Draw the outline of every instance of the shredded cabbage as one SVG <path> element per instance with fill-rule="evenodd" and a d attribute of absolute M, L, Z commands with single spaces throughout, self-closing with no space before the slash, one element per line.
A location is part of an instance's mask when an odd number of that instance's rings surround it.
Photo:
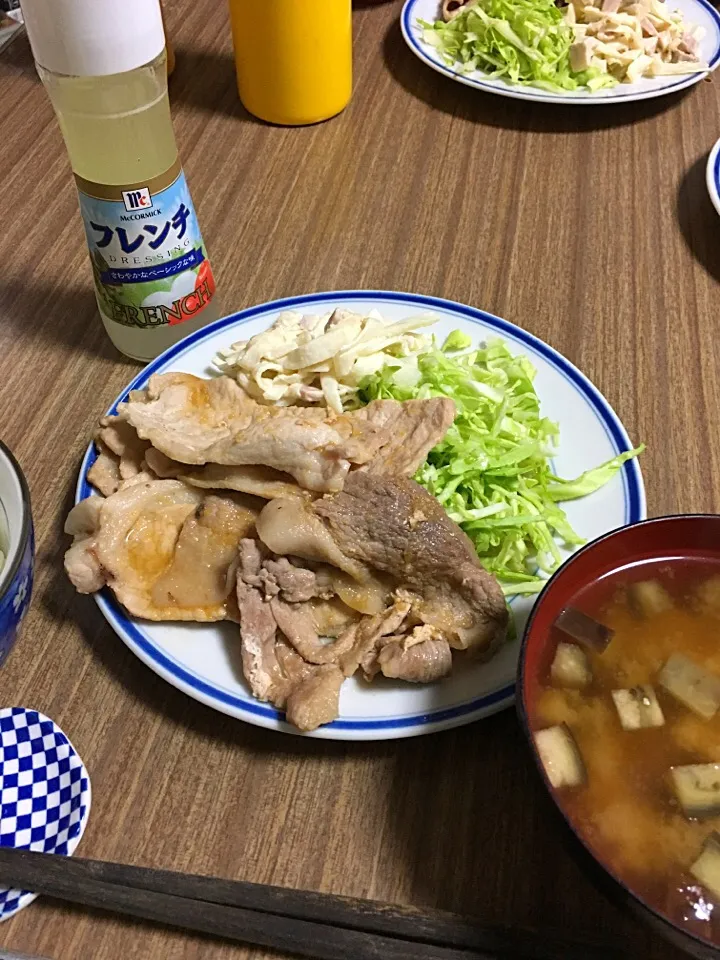
<path fill-rule="evenodd" d="M 588 495 L 612 479 L 626 461 L 642 452 L 644 445 L 625 453 L 569 482 L 554 475 L 551 460 L 559 435 L 559 425 L 540 415 L 540 403 L 533 384 L 536 371 L 527 357 L 512 355 L 503 340 L 495 339 L 477 349 L 466 349 L 469 337 L 455 330 L 440 349 L 435 348 L 416 357 L 392 361 L 365 381 L 360 390 L 360 400 L 366 403 L 379 398 L 409 399 L 445 395 L 455 400 L 457 416 L 442 442 L 432 450 L 414 478 L 435 496 L 471 539 L 484 566 L 498 577 L 507 595 L 537 593 L 563 559 L 557 541 L 572 548 L 585 542 L 573 529 L 558 502 Z"/>
<path fill-rule="evenodd" d="M 552 92 L 571 91 L 584 87 L 592 90 L 615 85 L 617 80 L 596 68 L 573 74 L 570 65 L 570 48 L 574 40 L 573 30 L 553 0 L 479 0 L 476 4 L 463 11 L 448 22 L 441 20 L 431 23 L 419 20 L 424 41 L 438 50 L 446 63 L 464 74 L 480 71 L 491 79 L 502 78 L 514 84 L 532 85 Z"/>

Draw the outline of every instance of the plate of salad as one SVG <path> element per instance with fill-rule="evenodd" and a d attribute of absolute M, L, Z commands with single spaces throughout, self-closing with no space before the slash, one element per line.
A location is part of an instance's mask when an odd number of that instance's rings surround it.
<path fill-rule="evenodd" d="M 406 0 L 401 17 L 402 33 L 411 50 L 432 69 L 463 84 L 489 93 L 539 102 L 581 104 L 605 104 L 653 98 L 690 87 L 709 75 L 720 64 L 720 15 L 708 0 Z"/>
<path fill-rule="evenodd" d="M 280 408 L 320 406 L 330 415 L 349 416 L 375 400 L 453 400 L 455 415 L 414 476 L 466 533 L 482 564 L 499 582 L 511 612 L 509 637 L 487 662 L 461 657 L 447 677 L 435 683 L 408 683 L 379 676 L 370 683 L 354 674 L 340 689 L 339 716 L 313 732 L 313 736 L 345 740 L 372 740 L 415 736 L 469 723 L 512 704 L 520 638 L 532 606 L 548 578 L 578 546 L 615 528 L 642 520 L 646 514 L 644 488 L 635 448 L 615 412 L 593 384 L 559 353 L 521 328 L 478 309 L 433 297 L 382 291 L 351 291 L 299 296 L 242 310 L 186 337 L 146 367 L 115 402 L 109 413 L 157 374 L 182 373 L 201 378 L 230 377 L 254 403 Z M 295 733 L 281 710 L 252 696 L 240 662 L 238 624 L 153 622 L 130 616 L 107 588 L 95 594 L 101 610 L 119 637 L 156 673 L 192 697 L 224 713 L 267 728 Z M 91 446 L 81 465 L 76 501 L 93 496 L 91 469 L 99 454 Z"/>

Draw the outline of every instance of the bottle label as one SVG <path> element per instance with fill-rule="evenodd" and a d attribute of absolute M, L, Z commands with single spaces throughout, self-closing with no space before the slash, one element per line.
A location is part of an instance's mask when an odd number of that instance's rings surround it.
<path fill-rule="evenodd" d="M 118 186 L 98 184 L 76 176 L 82 218 L 84 222 L 99 305 L 106 317 L 124 326 L 146 329 L 178 324 L 198 316 L 211 301 L 215 292 L 214 280 L 185 178 L 178 160 L 168 171 L 150 181 Z"/>

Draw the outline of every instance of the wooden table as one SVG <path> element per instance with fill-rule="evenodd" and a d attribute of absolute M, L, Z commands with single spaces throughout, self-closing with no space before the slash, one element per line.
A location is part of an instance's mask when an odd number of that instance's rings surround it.
<path fill-rule="evenodd" d="M 283 295 L 335 288 L 386 288 L 436 294 L 477 305 L 516 322 L 561 350 L 599 385 L 636 439 L 649 443 L 643 462 L 652 514 L 720 509 L 720 433 L 712 427 L 719 403 L 720 225 L 703 186 L 706 155 L 720 131 L 718 84 L 702 83 L 687 95 L 620 107 L 555 110 L 481 95 L 431 73 L 405 49 L 398 26 L 399 2 L 358 1 L 355 14 L 356 93 L 350 109 L 328 124 L 297 130 L 268 128 L 247 116 L 236 98 L 227 13 L 218 0 L 177 0 L 169 6 L 169 27 L 180 54 L 170 90 L 178 139 L 227 312 Z M 91 599 L 77 597 L 62 573 L 63 519 L 70 505 L 79 460 L 95 419 L 138 368 L 114 353 L 97 318 L 73 182 L 53 112 L 34 74 L 26 41 L 19 37 L 0 56 L 0 158 L 4 197 L 0 252 L 0 434 L 20 458 L 30 482 L 38 537 L 36 590 L 23 635 L 2 673 L 3 702 L 37 707 L 57 720 L 71 737 L 91 772 L 95 801 L 80 852 L 88 856 L 469 912 L 493 923 L 525 924 L 624 945 L 630 956 L 666 960 L 677 954 L 608 903 L 576 861 L 563 829 L 538 780 L 513 712 L 437 736 L 388 743 L 346 744 L 279 736 L 222 716 L 183 696 L 144 667 L 111 632 Z M 260 958 L 264 953 L 41 901 L 0 929 L 2 947 L 62 960 Z"/>

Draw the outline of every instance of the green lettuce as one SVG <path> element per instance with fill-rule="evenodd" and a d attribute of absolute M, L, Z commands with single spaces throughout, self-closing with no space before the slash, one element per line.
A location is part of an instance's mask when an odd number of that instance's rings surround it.
<path fill-rule="evenodd" d="M 535 369 L 527 357 L 512 355 L 503 340 L 492 340 L 478 349 L 463 349 L 467 343 L 465 335 L 456 330 L 441 347 L 408 359 L 400 358 L 363 382 L 360 398 L 363 403 L 382 398 L 405 399 L 447 396 L 455 400 L 457 415 L 443 441 L 432 450 L 414 478 L 441 502 L 450 516 L 470 537 L 484 566 L 498 577 L 507 595 L 538 592 L 563 559 L 560 546 L 575 547 L 585 542 L 572 528 L 559 502 L 589 495 L 612 479 L 626 461 L 642 452 L 643 446 L 622 454 L 573 480 L 557 478 L 550 462 L 559 437 L 558 425 L 541 415 L 539 399 L 534 387 Z"/>
<path fill-rule="evenodd" d="M 609 75 L 595 68 L 578 73 L 571 72 L 569 54 L 573 39 L 572 29 L 553 0 L 480 0 L 447 23 L 441 20 L 431 23 L 420 20 L 424 41 L 438 50 L 446 63 L 463 73 L 482 72 L 491 79 L 501 78 L 515 84 L 532 85 L 552 92 L 573 91 L 583 87 L 593 90 L 615 85 L 616 81 Z"/>

